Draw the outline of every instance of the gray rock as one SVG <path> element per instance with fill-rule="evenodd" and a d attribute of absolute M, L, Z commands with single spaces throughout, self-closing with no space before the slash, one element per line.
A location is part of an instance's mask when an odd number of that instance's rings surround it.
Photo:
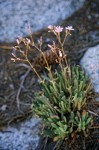
<path fill-rule="evenodd" d="M 68 17 L 77 10 L 81 7 L 82 7 L 85 1 L 86 0 L 22 0 L 18 1 L 14 0 L 0 0 L 0 42 L 12 42 L 19 36 L 25 36 L 29 34 L 28 29 L 27 29 L 29 24 L 30 24 L 32 32 L 34 32 L 40 29 L 46 28 L 47 26 L 51 24 L 51 25 L 59 23 L 62 20 Z"/>
<path fill-rule="evenodd" d="M 97 46 L 89 48 L 83 57 L 80 62 L 81 66 L 85 69 L 86 72 L 89 76 L 92 81 L 95 91 L 95 92 L 99 93 L 99 45 L 97 45 Z"/>
<path fill-rule="evenodd" d="M 40 138 L 38 134 L 39 134 L 39 130 L 40 120 L 35 118 L 31 118 L 31 119 L 25 121 L 25 122 L 17 124 L 17 126 L 10 126 L 5 129 L 2 131 L 0 131 L 0 150 L 35 150 L 37 147 L 39 143 Z"/>

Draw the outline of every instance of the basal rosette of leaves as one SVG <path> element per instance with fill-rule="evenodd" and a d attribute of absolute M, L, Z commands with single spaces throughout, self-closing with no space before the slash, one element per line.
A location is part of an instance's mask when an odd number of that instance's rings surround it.
<path fill-rule="evenodd" d="M 93 117 L 88 114 L 87 106 L 87 102 L 92 92 L 92 86 L 85 74 L 81 70 L 79 66 L 75 66 L 71 68 L 71 69 L 67 67 L 63 68 L 60 72 L 56 71 L 53 76 L 53 81 L 50 76 L 49 74 L 48 77 L 44 76 L 44 80 L 40 84 L 42 89 L 40 92 L 35 94 L 35 98 L 33 101 L 33 110 L 36 116 L 40 117 L 42 119 L 44 128 L 43 129 L 43 134 L 54 139 L 54 141 L 67 139 L 73 134 L 71 133 L 76 133 L 83 132 L 86 137 L 89 126 L 91 126 L 92 118 Z"/>

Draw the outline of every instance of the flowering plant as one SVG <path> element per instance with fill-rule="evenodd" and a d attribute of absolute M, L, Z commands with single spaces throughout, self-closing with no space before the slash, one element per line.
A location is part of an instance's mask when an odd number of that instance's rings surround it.
<path fill-rule="evenodd" d="M 58 47 L 54 41 L 52 45 L 48 44 L 48 46 L 50 49 L 50 53 L 44 53 L 41 48 L 42 43 L 42 39 L 38 40 L 40 45 L 38 48 L 35 44 L 34 41 L 26 38 L 27 39 L 21 39 L 17 40 L 18 45 L 14 48 L 19 51 L 24 57 L 24 61 L 28 63 L 32 69 L 36 74 L 40 80 L 41 91 L 35 94 L 35 98 L 33 101 L 33 110 L 36 116 L 40 117 L 42 119 L 43 123 L 43 134 L 54 139 L 54 141 L 60 141 L 68 139 L 70 137 L 74 138 L 73 134 L 74 135 L 80 132 L 87 136 L 87 132 L 89 127 L 91 124 L 92 120 L 92 116 L 89 115 L 87 109 L 87 102 L 92 91 L 92 86 L 85 74 L 82 72 L 79 66 L 75 66 L 71 67 L 68 61 L 66 54 L 64 50 L 64 44 L 67 37 L 71 34 L 71 30 L 74 30 L 71 25 L 65 28 L 58 26 L 50 26 L 52 25 L 48 26 L 49 32 L 53 32 L 56 37 L 58 41 L 59 47 Z M 35 68 L 35 64 L 34 67 L 30 62 L 28 58 L 28 50 L 30 49 L 30 45 L 31 46 L 37 49 L 41 54 L 42 59 L 45 63 L 46 68 L 48 72 L 48 76 L 40 76 Z M 49 62 L 48 56 L 54 57 L 51 59 L 53 60 L 59 64 L 60 70 L 56 70 L 53 74 L 52 71 L 51 66 Z M 26 47 L 26 51 L 22 51 L 20 48 L 20 43 L 22 42 L 24 43 Z M 22 60 L 23 62 L 23 59 L 17 58 L 14 53 L 13 55 L 13 59 L 14 61 L 18 60 Z M 64 38 L 62 41 L 61 36 L 62 32 L 64 32 Z"/>

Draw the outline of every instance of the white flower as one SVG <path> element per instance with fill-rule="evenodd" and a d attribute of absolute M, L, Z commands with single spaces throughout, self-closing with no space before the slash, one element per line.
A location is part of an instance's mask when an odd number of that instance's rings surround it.
<path fill-rule="evenodd" d="M 48 44 L 48 47 L 51 48 L 52 48 L 52 45 Z"/>
<path fill-rule="evenodd" d="M 62 57 L 63 56 L 61 51 L 59 49 L 59 56 Z"/>
<path fill-rule="evenodd" d="M 27 42 L 27 44 L 30 44 L 31 40 L 30 42 L 30 39 L 26 38 Z"/>
<path fill-rule="evenodd" d="M 73 26 L 68 26 L 64 28 L 67 28 L 65 29 L 70 31 L 71 30 L 75 30 L 71 27 Z"/>
<path fill-rule="evenodd" d="M 10 59 L 14 62 L 15 62 L 15 59 L 13 58 Z"/>
<path fill-rule="evenodd" d="M 59 33 L 62 32 L 63 28 L 59 26 L 56 26 L 55 28 L 55 32 Z"/>
<path fill-rule="evenodd" d="M 17 44 L 19 45 L 20 43 L 19 39 L 16 39 Z"/>
<path fill-rule="evenodd" d="M 50 25 L 49 24 L 48 29 L 53 29 L 53 27 L 54 26 Z"/>

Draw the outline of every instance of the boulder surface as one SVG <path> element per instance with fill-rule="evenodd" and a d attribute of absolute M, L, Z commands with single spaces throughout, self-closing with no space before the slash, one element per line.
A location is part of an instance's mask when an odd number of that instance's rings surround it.
<path fill-rule="evenodd" d="M 82 67 L 82 69 L 83 67 L 85 71 L 87 75 L 88 75 L 92 82 L 95 90 L 95 92 L 99 93 L 99 45 L 97 45 L 93 47 L 90 47 L 84 55 L 80 62 L 80 63 Z"/>
<path fill-rule="evenodd" d="M 38 134 L 39 134 L 39 130 L 40 120 L 32 117 L 31 119 L 24 121 L 26 122 L 18 123 L 18 124 L 14 126 L 10 126 L 6 128 L 1 131 L 0 132 L 0 150 L 35 150 L 37 147 L 39 143 L 40 138 Z"/>
<path fill-rule="evenodd" d="M 30 25 L 32 33 L 38 30 L 46 28 L 47 26 L 51 24 L 52 25 L 60 23 L 61 20 L 65 19 L 75 12 L 77 10 L 82 7 L 85 1 L 86 0 L 27 0 L 22 0 L 18 1 L 14 0 L 0 0 L 0 42 L 13 42 L 19 36 L 24 36 L 29 35 L 28 26 Z"/>

